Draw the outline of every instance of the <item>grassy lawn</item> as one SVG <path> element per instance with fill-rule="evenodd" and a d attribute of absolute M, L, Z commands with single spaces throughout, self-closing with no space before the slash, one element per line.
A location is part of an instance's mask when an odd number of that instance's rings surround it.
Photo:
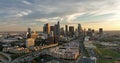
<path fill-rule="evenodd" d="M 100 46 L 97 46 L 97 50 L 99 50 L 101 56 L 99 60 L 99 63 L 114 63 L 114 61 L 118 58 L 120 58 L 120 53 L 117 52 L 109 49 L 98 47 Z M 106 56 L 111 56 L 113 58 L 111 59 L 107 59 L 103 58 Z"/>

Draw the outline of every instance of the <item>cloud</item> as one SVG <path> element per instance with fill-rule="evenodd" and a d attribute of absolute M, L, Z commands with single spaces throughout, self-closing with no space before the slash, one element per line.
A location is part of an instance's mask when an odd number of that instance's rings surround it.
<path fill-rule="evenodd" d="M 31 10 L 27 10 L 25 11 L 20 12 L 15 15 L 16 17 L 20 17 L 28 15 L 33 12 Z"/>
<path fill-rule="evenodd" d="M 31 3 L 27 1 L 23 0 L 22 2 L 27 5 L 31 5 Z"/>
<path fill-rule="evenodd" d="M 3 20 L 4 21 L 10 22 L 9 21 L 13 23 L 15 21 L 19 21 L 22 26 L 29 23 L 33 22 L 38 23 L 38 22 L 42 25 L 44 23 L 51 22 L 53 23 L 59 20 L 60 21 L 63 23 L 78 23 L 94 22 L 111 21 L 109 22 L 113 21 L 118 22 L 119 19 L 120 21 L 120 12 L 119 14 L 120 6 L 120 0 L 0 0 L 0 22 L 1 24 Z M 12 20 L 15 19 L 14 21 Z M 23 24 L 24 23 L 26 24 Z"/>
<path fill-rule="evenodd" d="M 70 22 L 76 19 L 77 17 L 82 15 L 86 13 L 75 13 L 70 15 L 69 15 L 65 17 L 67 22 Z"/>
<path fill-rule="evenodd" d="M 36 23 L 29 23 L 30 26 L 36 26 L 38 24 Z"/>
<path fill-rule="evenodd" d="M 43 23 L 54 23 L 59 20 L 57 20 L 57 19 L 53 17 L 54 18 L 43 19 L 45 18 L 39 19 L 35 19 L 35 21 Z"/>
<path fill-rule="evenodd" d="M 48 21 L 48 19 L 35 19 L 35 21 L 42 22 L 43 23 L 47 23 Z"/>

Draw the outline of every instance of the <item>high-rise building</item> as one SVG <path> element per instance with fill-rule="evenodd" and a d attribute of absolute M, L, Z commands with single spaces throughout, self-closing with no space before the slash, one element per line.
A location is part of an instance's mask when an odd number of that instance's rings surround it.
<path fill-rule="evenodd" d="M 88 28 L 87 35 L 87 36 L 92 37 L 92 32 L 91 28 Z"/>
<path fill-rule="evenodd" d="M 53 37 L 54 35 L 55 26 L 50 26 L 50 36 Z"/>
<path fill-rule="evenodd" d="M 95 30 L 94 29 L 90 30 L 92 31 L 92 35 L 95 36 Z"/>
<path fill-rule="evenodd" d="M 65 25 L 65 35 L 68 36 L 68 25 Z"/>
<path fill-rule="evenodd" d="M 35 39 L 31 38 L 28 38 L 26 41 L 26 46 L 27 48 L 32 47 L 35 45 Z"/>
<path fill-rule="evenodd" d="M 95 34 L 95 30 L 94 29 L 91 30 L 93 34 L 94 32 Z"/>
<path fill-rule="evenodd" d="M 50 26 L 50 31 L 54 31 L 54 26 Z"/>
<path fill-rule="evenodd" d="M 29 38 L 31 37 L 31 28 L 28 28 L 27 33 L 26 37 L 27 35 L 27 38 Z"/>
<path fill-rule="evenodd" d="M 60 24 L 58 20 L 58 23 L 54 25 L 54 43 L 57 42 L 59 43 L 60 35 Z"/>
<path fill-rule="evenodd" d="M 60 25 L 59 20 L 57 24 L 55 24 L 55 30 L 54 33 L 55 31 L 55 36 L 59 38 L 60 36 Z"/>
<path fill-rule="evenodd" d="M 81 24 L 78 24 L 78 30 L 79 36 L 82 32 Z"/>
<path fill-rule="evenodd" d="M 44 24 L 43 29 L 43 33 L 46 33 L 46 24 Z"/>
<path fill-rule="evenodd" d="M 68 33 L 68 25 L 65 25 L 65 32 Z"/>
<path fill-rule="evenodd" d="M 64 29 L 63 26 L 60 30 L 60 35 L 64 36 Z"/>
<path fill-rule="evenodd" d="M 51 24 L 47 23 L 45 25 L 44 23 L 43 32 L 44 33 L 45 33 L 49 35 L 50 33 L 50 25 Z"/>
<path fill-rule="evenodd" d="M 35 39 L 39 36 L 38 35 L 35 31 L 31 34 L 31 38 Z"/>
<path fill-rule="evenodd" d="M 69 30 L 70 36 L 73 36 L 74 34 L 74 26 L 69 26 Z"/>
<path fill-rule="evenodd" d="M 54 36 L 57 37 L 57 24 L 55 24 L 54 29 Z"/>
<path fill-rule="evenodd" d="M 78 29 L 75 29 L 75 36 L 78 37 L 79 36 Z"/>
<path fill-rule="evenodd" d="M 58 37 L 60 37 L 60 24 L 59 20 L 57 24 L 58 26 Z"/>
<path fill-rule="evenodd" d="M 74 32 L 74 26 L 69 26 L 69 32 L 75 33 Z"/>
<path fill-rule="evenodd" d="M 99 28 L 99 34 L 103 34 L 103 28 Z"/>
<path fill-rule="evenodd" d="M 84 27 L 83 34 L 85 38 L 86 35 L 86 29 Z"/>

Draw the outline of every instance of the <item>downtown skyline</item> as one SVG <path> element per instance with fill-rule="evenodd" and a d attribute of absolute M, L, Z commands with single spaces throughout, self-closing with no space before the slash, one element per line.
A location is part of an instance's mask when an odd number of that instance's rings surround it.
<path fill-rule="evenodd" d="M 60 21 L 62 27 L 65 27 L 66 23 L 68 25 L 72 25 L 76 27 L 80 23 L 82 26 L 82 28 L 91 28 L 97 30 L 100 28 L 102 28 L 105 30 L 120 30 L 120 15 L 119 11 L 120 9 L 120 5 L 119 7 L 120 1 L 118 0 L 83 0 L 43 0 L 45 1 L 41 0 L 0 0 L 0 31 L 27 31 L 25 30 L 29 27 L 33 29 L 34 30 L 38 31 L 42 31 L 43 24 L 48 23 L 49 23 L 52 25 L 56 23 L 58 21 Z"/>

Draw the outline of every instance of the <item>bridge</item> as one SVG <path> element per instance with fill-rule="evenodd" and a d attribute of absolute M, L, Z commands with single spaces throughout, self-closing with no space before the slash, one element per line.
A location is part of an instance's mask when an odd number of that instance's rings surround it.
<path fill-rule="evenodd" d="M 1 52 L 0 53 L 0 60 L 5 63 L 7 63 L 11 62 L 11 58 L 8 54 Z"/>
<path fill-rule="evenodd" d="M 33 52 L 32 52 L 23 56 L 17 58 L 11 62 L 9 63 L 18 63 L 28 61 L 34 60 L 33 59 L 38 57 L 42 54 L 43 55 L 48 53 L 45 52 L 48 52 L 48 49 L 42 49 L 44 50 Z"/>
<path fill-rule="evenodd" d="M 42 53 L 42 55 L 47 54 L 49 55 L 48 51 L 49 52 L 48 50 L 50 50 L 48 49 L 56 46 L 59 44 L 53 44 L 51 45 L 42 47 L 42 49 L 38 51 L 32 52 L 17 58 L 14 60 L 8 63 L 18 63 L 28 61 L 34 60 L 32 59 L 39 57 Z"/>

